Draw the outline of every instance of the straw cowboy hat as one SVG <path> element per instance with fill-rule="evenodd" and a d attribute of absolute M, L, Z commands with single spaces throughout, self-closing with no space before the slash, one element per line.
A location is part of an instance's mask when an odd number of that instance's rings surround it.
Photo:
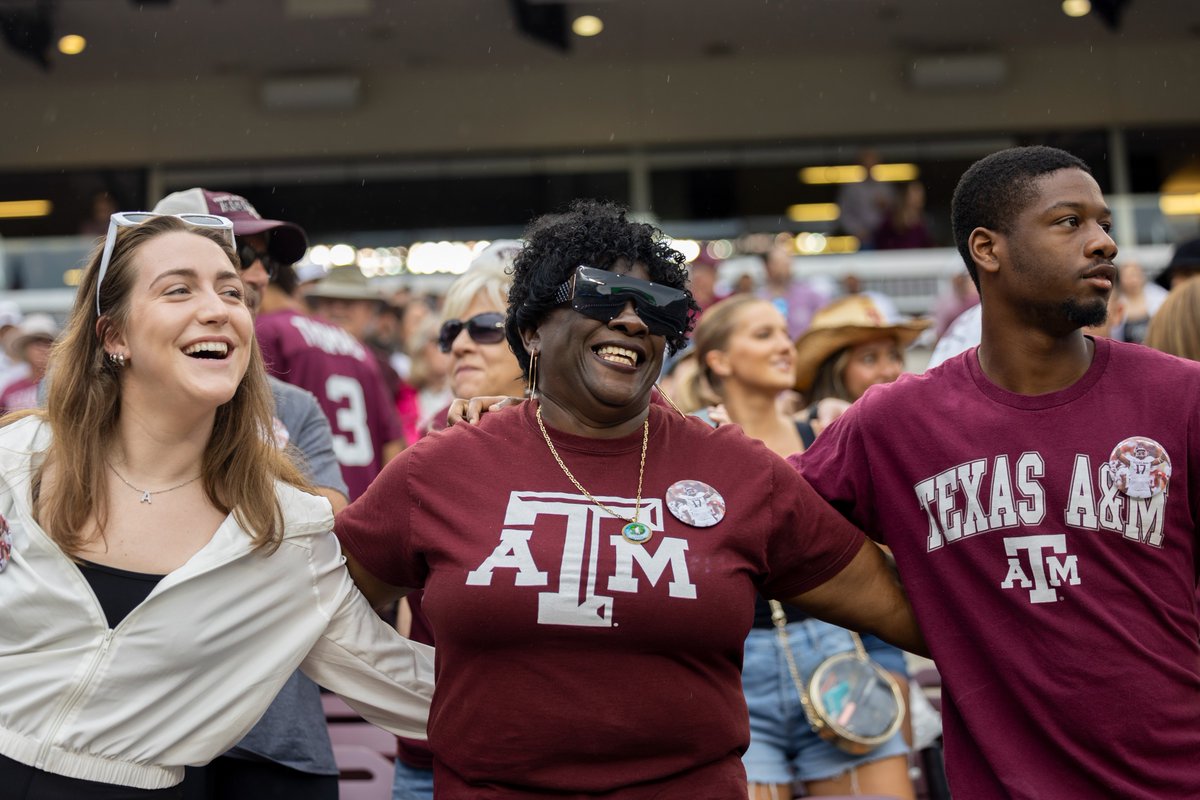
<path fill-rule="evenodd" d="M 356 265 L 333 267 L 306 294 L 311 298 L 323 298 L 349 300 L 382 300 L 382 295 L 378 290 L 371 286 L 368 279 Z"/>
<path fill-rule="evenodd" d="M 835 301 L 816 312 L 808 329 L 796 342 L 796 389 L 802 393 L 810 390 L 821 364 L 843 349 L 887 336 L 895 338 L 901 348 L 907 347 L 933 322 L 927 319 L 903 320 L 896 311 L 868 294 L 855 294 Z"/>

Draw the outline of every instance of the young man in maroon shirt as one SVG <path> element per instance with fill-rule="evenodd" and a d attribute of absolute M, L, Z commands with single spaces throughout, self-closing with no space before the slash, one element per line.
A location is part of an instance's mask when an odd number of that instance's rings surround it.
<path fill-rule="evenodd" d="M 1086 164 L 1060 149 L 1032 147 L 1001 151 L 971 166 L 956 188 L 952 213 L 956 242 L 982 298 L 982 343 L 924 374 L 872 389 L 793 462 L 823 497 L 892 550 L 922 630 L 943 675 L 946 752 L 951 791 L 970 800 L 1200 797 L 1200 626 L 1197 621 L 1197 523 L 1200 518 L 1200 366 L 1131 345 L 1086 337 L 1080 329 L 1103 321 L 1115 274 L 1110 211 Z"/>

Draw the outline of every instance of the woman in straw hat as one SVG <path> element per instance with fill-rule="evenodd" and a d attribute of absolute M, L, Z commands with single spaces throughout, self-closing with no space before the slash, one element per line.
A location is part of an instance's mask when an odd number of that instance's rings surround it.
<path fill-rule="evenodd" d="M 932 322 L 927 319 L 906 319 L 900 315 L 888 297 L 867 293 L 840 298 L 817 312 L 809 329 L 796 342 L 796 389 L 804 394 L 810 404 L 802 416 L 802 423 L 812 431 L 805 438 L 809 443 L 838 415 L 861 397 L 874 385 L 892 383 L 904 373 L 904 351 Z M 902 652 L 872 636 L 863 636 L 869 654 L 900 682 L 904 695 L 908 696 L 908 672 Z M 906 737 L 911 738 L 910 721 L 905 719 Z"/>
<path fill-rule="evenodd" d="M 904 371 L 904 351 L 931 323 L 927 320 L 906 320 L 901 318 L 888 299 L 870 294 L 855 294 L 835 301 L 817 312 L 809 328 L 796 342 L 796 372 L 795 387 L 811 403 L 805 415 L 814 436 L 831 420 L 826 418 L 824 406 L 820 417 L 817 412 L 820 401 L 833 398 L 849 404 L 854 402 L 873 385 L 894 382 Z"/>
<path fill-rule="evenodd" d="M 742 682 L 749 712 L 751 743 L 743 756 L 752 800 L 792 797 L 792 782 L 801 781 L 807 796 L 845 795 L 857 791 L 912 799 L 913 789 L 907 773 L 906 746 L 899 732 L 868 754 L 850 755 L 819 737 L 810 727 L 798 699 L 767 600 L 758 595 L 755 602 L 754 623 L 745 643 Z M 780 397 L 790 392 L 795 382 L 796 353 L 783 316 L 771 302 L 748 295 L 735 295 L 708 308 L 694 331 L 693 340 L 698 369 L 693 392 L 720 398 L 725 418 L 784 458 L 804 450 L 809 432 L 782 407 Z M 851 636 L 846 630 L 807 615 L 797 607 L 785 605 L 787 646 L 806 684 L 823 659 L 854 649 Z"/>

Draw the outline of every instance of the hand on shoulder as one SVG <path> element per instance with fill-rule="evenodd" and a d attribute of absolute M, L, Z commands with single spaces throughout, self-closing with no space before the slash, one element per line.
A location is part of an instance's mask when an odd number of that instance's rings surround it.
<path fill-rule="evenodd" d="M 507 396 L 482 396 L 468 399 L 462 398 L 455 398 L 451 404 L 447 416 L 447 426 L 451 427 L 460 421 L 469 424 L 478 424 L 483 414 L 490 411 L 497 411 L 523 402 L 523 398 Z"/>

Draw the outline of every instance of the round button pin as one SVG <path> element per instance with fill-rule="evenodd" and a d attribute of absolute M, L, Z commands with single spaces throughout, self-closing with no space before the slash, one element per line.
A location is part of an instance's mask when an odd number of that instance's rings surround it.
<path fill-rule="evenodd" d="M 726 512 L 725 500 L 715 488 L 703 482 L 695 480 L 681 480 L 671 485 L 666 492 L 666 504 L 671 514 L 689 526 L 702 528 L 714 526 L 722 520 Z"/>

